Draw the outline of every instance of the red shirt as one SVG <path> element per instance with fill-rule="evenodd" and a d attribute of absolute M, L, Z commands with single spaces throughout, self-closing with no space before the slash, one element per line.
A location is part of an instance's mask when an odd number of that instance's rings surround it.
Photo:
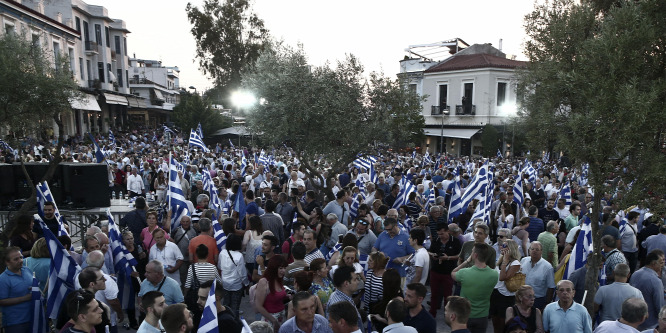
<path fill-rule="evenodd" d="M 218 253 L 217 245 L 215 239 L 209 235 L 201 234 L 201 235 L 194 237 L 190 242 L 188 247 L 188 251 L 192 256 L 196 263 L 197 258 L 196 253 L 196 249 L 200 244 L 204 244 L 208 249 L 208 254 L 207 261 L 213 265 L 217 267 L 217 263 L 215 261 L 215 257 Z"/>

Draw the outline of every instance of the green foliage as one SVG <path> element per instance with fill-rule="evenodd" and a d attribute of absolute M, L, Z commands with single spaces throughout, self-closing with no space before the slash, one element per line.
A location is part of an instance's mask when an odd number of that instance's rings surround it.
<path fill-rule="evenodd" d="M 230 117 L 223 116 L 216 110 L 212 108 L 210 103 L 202 98 L 199 94 L 192 94 L 186 93 L 181 95 L 181 100 L 179 104 L 174 107 L 172 117 L 176 125 L 180 127 L 183 131 L 187 131 L 191 128 L 196 128 L 200 122 L 205 137 L 209 137 L 218 130 L 232 126 L 232 121 Z"/>
<path fill-rule="evenodd" d="M 572 0 L 556 0 L 536 7 L 526 18 L 526 28 L 529 39 L 525 50 L 530 62 L 527 70 L 521 73 L 519 88 L 525 91 L 521 114 L 525 123 L 526 134 L 533 150 L 538 148 L 565 152 L 575 164 L 589 163 L 590 183 L 596 192 L 594 210 L 599 212 L 601 192 L 616 190 L 606 185 L 606 180 L 621 174 L 625 183 L 635 181 L 627 197 L 633 200 L 646 199 L 658 203 L 666 191 L 663 175 L 666 159 L 663 151 L 666 98 L 666 50 L 663 46 L 663 38 L 666 34 L 666 5 L 660 0 L 624 1 L 586 1 L 581 4 Z M 597 253 L 591 264 L 593 268 L 600 261 L 598 233 L 596 235 L 598 214 L 591 214 L 594 245 Z M 588 270 L 586 285 L 591 287 L 596 281 L 597 270 Z M 595 298 L 591 289 L 588 299 Z"/>
<path fill-rule="evenodd" d="M 12 34 L 5 34 L 0 40 L 0 122 L 19 137 L 38 135 L 43 139 L 47 129 L 53 129 L 53 120 L 61 126 L 61 114 L 71 110 L 70 99 L 79 98 L 78 85 L 72 77 L 66 58 L 57 59 L 55 63 L 48 57 L 45 51 L 29 42 L 20 36 Z"/>
<path fill-rule="evenodd" d="M 483 157 L 492 157 L 496 156 L 498 149 L 499 149 L 498 132 L 496 128 L 492 125 L 488 124 L 484 127 L 482 134 L 481 139 L 483 147 Z"/>
<path fill-rule="evenodd" d="M 249 0 L 205 0 L 201 9 L 188 2 L 186 9 L 188 18 L 192 26 L 191 32 L 197 42 L 197 56 L 201 70 L 214 79 L 217 86 L 224 87 L 226 92 L 230 91 L 240 86 L 241 78 L 241 71 L 252 68 L 253 64 L 259 56 L 264 44 L 268 38 L 268 31 L 264 26 L 263 20 L 251 11 L 251 4 Z"/>
<path fill-rule="evenodd" d="M 418 139 L 422 135 L 423 119 L 420 115 L 421 106 L 419 97 L 403 88 L 397 81 L 373 73 L 368 80 L 364 79 L 362 66 L 354 56 L 350 55 L 343 61 L 339 61 L 334 68 L 328 65 L 317 67 L 308 65 L 306 56 L 301 47 L 293 48 L 277 43 L 264 51 L 257 62 L 255 71 L 244 76 L 244 87 L 263 101 L 249 112 L 248 122 L 256 133 L 261 133 L 266 142 L 278 145 L 286 143 L 299 154 L 299 159 L 307 163 L 323 157 L 334 171 L 340 171 L 360 153 L 368 152 L 372 143 L 403 143 Z"/>

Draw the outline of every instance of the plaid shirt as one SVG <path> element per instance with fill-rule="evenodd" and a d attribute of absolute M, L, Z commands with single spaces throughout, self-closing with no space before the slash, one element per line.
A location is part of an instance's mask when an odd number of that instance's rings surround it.
<path fill-rule="evenodd" d="M 617 264 L 623 263 L 627 263 L 626 259 L 622 252 L 616 249 L 613 249 L 612 251 L 607 254 L 605 264 L 606 273 L 607 277 L 612 275 Z"/>

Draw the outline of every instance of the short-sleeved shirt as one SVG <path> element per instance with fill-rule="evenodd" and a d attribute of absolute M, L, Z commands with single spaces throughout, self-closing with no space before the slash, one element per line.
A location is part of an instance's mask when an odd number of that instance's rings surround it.
<path fill-rule="evenodd" d="M 0 299 L 4 299 L 20 297 L 24 296 L 31 292 L 33 277 L 33 273 L 28 267 L 21 267 L 21 274 L 19 275 L 7 269 L 0 275 Z M 2 307 L 2 323 L 4 327 L 25 323 L 31 321 L 31 302 L 27 301 L 18 304 Z"/>
<path fill-rule="evenodd" d="M 627 299 L 632 297 L 636 298 L 643 299 L 641 291 L 627 283 L 614 282 L 614 283 L 600 287 L 595 294 L 594 301 L 597 304 L 602 305 L 600 311 L 600 322 L 621 318 L 621 304 Z"/>
<path fill-rule="evenodd" d="M 208 249 L 207 262 L 211 263 L 212 265 L 216 265 L 215 259 L 215 255 L 219 254 L 216 242 L 214 238 L 210 236 L 205 234 L 200 235 L 195 237 L 191 239 L 189 244 L 188 249 L 189 254 L 192 254 L 193 258 L 197 259 L 196 252 L 196 248 L 201 244 L 205 245 Z"/>
<path fill-rule="evenodd" d="M 172 242 L 167 241 L 163 249 L 159 249 L 156 244 L 152 246 L 149 256 L 149 260 L 158 260 L 167 268 L 174 267 L 177 263 L 178 260 L 183 260 L 183 256 L 180 250 L 176 244 Z M 179 269 L 172 273 L 168 273 L 165 269 L 165 274 L 180 283 L 180 274 Z"/>
<path fill-rule="evenodd" d="M 648 306 L 648 317 L 638 329 L 645 329 L 654 327 L 658 324 L 659 312 L 664 303 L 664 287 L 662 282 L 659 278 L 657 272 L 648 267 L 643 267 L 632 274 L 629 282 L 634 287 L 640 290 L 644 297 L 644 299 Z"/>
<path fill-rule="evenodd" d="M 543 313 L 543 330 L 552 333 L 570 333 L 575 332 L 588 333 L 592 333 L 592 323 L 591 318 L 585 307 L 579 304 L 574 302 L 570 308 L 565 311 L 561 307 L 558 302 L 554 302 L 547 305 Z"/>
<path fill-rule="evenodd" d="M 431 245 L 430 252 L 438 254 L 445 254 L 448 256 L 454 256 L 458 255 L 461 251 L 462 246 L 458 238 L 449 235 L 449 237 L 446 244 L 442 244 L 440 239 L 435 240 Z M 445 274 L 450 275 L 452 271 L 457 265 L 457 260 L 444 260 L 440 265 L 439 260 L 432 260 L 432 271 L 439 274 Z"/>
<path fill-rule="evenodd" d="M 309 264 L 315 259 L 320 258 L 324 259 L 324 257 L 320 250 L 317 248 L 314 249 L 314 250 L 307 254 L 306 255 L 304 259 L 306 263 L 307 262 Z"/>
<path fill-rule="evenodd" d="M 358 243 L 358 249 L 360 254 L 364 254 L 368 255 L 372 252 L 372 248 L 377 238 L 377 236 L 371 231 L 367 231 L 365 235 L 359 236 L 353 228 L 347 232 L 355 235 L 357 239 Z"/>
<path fill-rule="evenodd" d="M 388 263 L 386 268 L 394 268 L 399 272 L 401 277 L 405 277 L 405 269 L 403 265 L 393 263 L 393 259 L 405 256 L 415 252 L 413 248 L 409 244 L 408 235 L 401 233 L 391 238 L 385 230 L 378 237 L 374 245 L 377 250 L 383 252 L 389 259 Z"/>
<path fill-rule="evenodd" d="M 530 222 L 526 230 L 528 233 L 530 242 L 536 241 L 540 233 L 541 233 L 545 230 L 545 226 L 543 220 L 539 218 L 530 217 Z"/>
<path fill-rule="evenodd" d="M 526 275 L 525 284 L 533 287 L 536 298 L 540 298 L 545 297 L 548 289 L 555 289 L 554 276 L 554 268 L 548 261 L 542 258 L 532 267 L 531 257 L 527 256 L 521 260 L 521 271 Z"/>
<path fill-rule="evenodd" d="M 333 333 L 326 318 L 318 314 L 314 314 L 314 320 L 312 324 L 312 328 L 311 333 Z M 279 333 L 306 333 L 302 330 L 296 325 L 296 317 L 292 317 L 282 324 L 278 332 Z"/>
<path fill-rule="evenodd" d="M 489 315 L 490 297 L 499 278 L 498 272 L 487 266 L 482 269 L 475 266 L 471 267 L 461 269 L 456 273 L 455 278 L 461 285 L 461 296 L 468 299 L 471 304 L 471 309 L 470 318 L 485 318 Z"/>
<path fill-rule="evenodd" d="M 553 257 L 551 263 L 556 268 L 559 262 L 558 257 L 558 251 L 557 240 L 553 234 L 548 231 L 544 231 L 539 235 L 537 239 L 542 245 L 542 259 L 548 260 L 549 253 L 553 253 Z"/>
<path fill-rule="evenodd" d="M 403 321 L 403 325 L 413 327 L 419 332 L 436 332 L 436 321 L 428 311 L 423 306 L 422 309 L 415 317 L 410 317 L 409 310 L 407 310 L 406 316 Z"/>
<path fill-rule="evenodd" d="M 422 272 L 421 277 L 419 281 L 411 281 L 411 283 L 419 282 L 425 285 L 426 281 L 428 277 L 430 266 L 430 258 L 428 253 L 425 248 L 421 248 L 417 251 L 416 251 L 412 259 L 410 260 L 414 268 L 414 273 L 415 275 L 415 267 L 422 267 Z M 415 277 L 411 274 L 410 278 Z"/>
<path fill-rule="evenodd" d="M 566 231 L 568 232 L 579 224 L 578 220 L 579 216 L 575 216 L 572 214 L 568 215 L 565 220 Z"/>
<path fill-rule="evenodd" d="M 633 253 L 638 251 L 637 232 L 637 226 L 627 223 L 621 235 L 621 242 L 622 252 L 628 252 Z"/>
<path fill-rule="evenodd" d="M 162 282 L 161 281 L 154 285 L 146 279 L 142 282 L 140 286 L 140 290 L 138 294 L 139 297 L 143 297 L 147 292 L 152 291 L 161 291 L 164 295 L 166 304 L 170 305 L 184 302 L 184 297 L 180 288 L 180 284 L 173 279 L 167 276 L 164 281 L 160 289 L 159 287 Z"/>

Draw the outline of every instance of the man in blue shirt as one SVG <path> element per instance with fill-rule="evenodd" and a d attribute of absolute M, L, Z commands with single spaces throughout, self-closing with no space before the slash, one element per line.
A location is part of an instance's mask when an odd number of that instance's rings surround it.
<path fill-rule="evenodd" d="M 384 222 L 384 230 L 378 237 L 373 247 L 373 251 L 381 251 L 390 259 L 386 268 L 393 268 L 397 270 L 401 277 L 405 278 L 405 268 L 403 264 L 415 251 L 409 244 L 409 237 L 406 233 L 401 233 L 396 219 L 392 218 L 387 218 Z"/>
<path fill-rule="evenodd" d="M 294 316 L 280 326 L 279 333 L 303 332 L 320 333 L 330 333 L 332 332 L 328 322 L 324 317 L 316 313 L 317 304 L 313 295 L 306 291 L 301 291 L 294 295 L 292 301 Z M 356 317 L 355 312 L 353 312 L 354 324 L 356 324 Z M 348 302 L 340 302 L 343 303 L 352 304 Z"/>
<path fill-rule="evenodd" d="M 0 276 L 0 307 L 2 307 L 2 325 L 7 333 L 13 333 L 26 332 L 30 330 L 31 311 L 30 307 L 33 272 L 28 268 L 23 266 L 23 257 L 18 247 L 9 247 L 6 251 L 4 258 L 7 269 Z"/>
<path fill-rule="evenodd" d="M 592 333 L 592 320 L 586 308 L 580 304 L 574 302 L 573 299 L 575 292 L 574 286 L 572 282 L 568 280 L 561 280 L 557 285 L 557 291 L 558 301 L 547 305 L 543 313 L 543 327 L 544 331 L 552 333 L 569 333 L 573 332 Z"/>
<path fill-rule="evenodd" d="M 639 326 L 639 330 L 653 329 L 659 322 L 659 316 L 660 310 L 664 304 L 664 287 L 658 275 L 662 270 L 664 266 L 664 252 L 656 248 L 648 254 L 645 259 L 646 265 L 634 273 L 630 279 L 630 284 L 641 291 L 648 306 L 648 319 Z"/>

